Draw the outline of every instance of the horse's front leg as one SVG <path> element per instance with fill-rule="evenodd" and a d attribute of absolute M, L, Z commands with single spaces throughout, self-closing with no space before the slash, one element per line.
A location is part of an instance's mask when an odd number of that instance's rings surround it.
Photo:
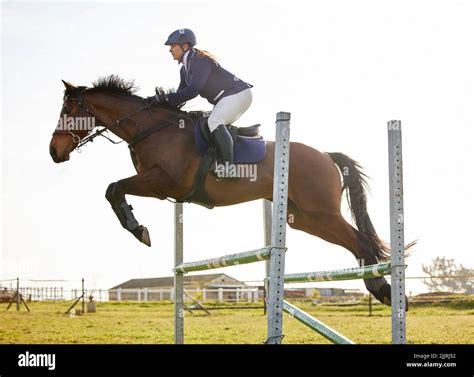
<path fill-rule="evenodd" d="M 168 196 L 166 193 L 169 189 L 172 180 L 159 168 L 154 168 L 139 174 L 110 184 L 107 189 L 105 196 L 110 203 L 123 228 L 129 231 L 140 241 L 150 247 L 151 245 L 149 233 L 146 227 L 139 224 L 134 215 L 132 206 L 126 201 L 125 195 L 132 195 L 148 197 L 153 197 L 163 199 Z"/>

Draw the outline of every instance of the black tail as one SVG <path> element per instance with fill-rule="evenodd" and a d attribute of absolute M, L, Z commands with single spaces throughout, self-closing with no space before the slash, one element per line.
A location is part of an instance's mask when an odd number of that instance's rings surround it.
<path fill-rule="evenodd" d="M 367 199 L 366 192 L 368 185 L 366 181 L 367 175 L 361 171 L 361 165 L 346 155 L 341 153 L 327 153 L 339 168 L 343 177 L 343 182 L 342 193 L 346 190 L 347 200 L 351 211 L 352 217 L 359 231 L 368 237 L 371 248 L 379 261 L 386 261 L 390 259 L 390 248 L 378 236 L 370 219 L 367 209 Z"/>

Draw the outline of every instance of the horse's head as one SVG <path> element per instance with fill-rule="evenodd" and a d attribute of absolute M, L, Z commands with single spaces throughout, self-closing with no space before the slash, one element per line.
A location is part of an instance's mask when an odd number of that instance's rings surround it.
<path fill-rule="evenodd" d="M 132 118 L 146 108 L 150 116 L 148 121 L 150 125 L 162 120 L 169 123 L 166 117 L 182 118 L 184 113 L 179 110 L 181 106 L 171 106 L 167 104 L 153 104 L 134 94 L 136 88 L 133 80 L 125 80 L 116 75 L 109 75 L 98 79 L 92 83 L 92 87 L 81 86 L 77 87 L 67 82 L 63 81 L 65 88 L 62 106 L 58 123 L 51 140 L 49 149 L 52 159 L 57 163 L 68 161 L 72 151 L 84 145 L 98 136 L 104 136 L 110 141 L 115 142 L 103 135 L 104 131 L 109 131 L 128 143 L 137 132 L 137 122 Z M 91 135 L 91 131 L 97 126 L 103 128 Z M 165 92 L 160 87 L 160 92 Z M 154 116 L 151 112 L 156 111 Z"/>
<path fill-rule="evenodd" d="M 83 104 L 84 94 L 87 88 L 85 87 L 77 87 L 67 82 L 63 81 L 65 88 L 62 107 L 59 120 L 50 143 L 49 151 L 54 162 L 58 163 L 68 161 L 70 157 L 70 153 L 76 148 L 81 140 L 89 134 L 95 124 L 95 120 Z"/>

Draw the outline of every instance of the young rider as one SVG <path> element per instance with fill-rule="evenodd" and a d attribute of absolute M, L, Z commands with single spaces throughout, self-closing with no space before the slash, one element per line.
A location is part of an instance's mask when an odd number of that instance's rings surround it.
<path fill-rule="evenodd" d="M 251 85 L 243 81 L 228 71 L 221 67 L 214 57 L 206 51 L 195 48 L 196 42 L 195 34 L 189 29 L 179 29 L 170 34 L 165 44 L 170 46 L 170 52 L 175 60 L 182 64 L 180 71 L 180 85 L 175 93 L 157 95 L 159 101 L 165 101 L 173 105 L 179 105 L 199 95 L 207 99 L 214 107 L 208 119 L 208 126 L 212 136 L 212 140 L 221 158 L 221 162 L 227 166 L 233 163 L 233 142 L 231 136 L 226 127 L 237 119 L 251 106 L 252 98 Z"/>

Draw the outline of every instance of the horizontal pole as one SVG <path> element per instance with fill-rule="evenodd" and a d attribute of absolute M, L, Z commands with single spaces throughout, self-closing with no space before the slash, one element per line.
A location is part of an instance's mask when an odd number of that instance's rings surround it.
<path fill-rule="evenodd" d="M 345 269 L 314 272 L 287 274 L 285 276 L 285 283 L 310 282 L 333 281 L 344 280 L 348 280 L 372 278 L 390 274 L 391 270 L 391 263 L 381 263 L 381 264 L 362 266 L 364 267 L 350 268 Z"/>
<path fill-rule="evenodd" d="M 307 313 L 286 301 L 283 301 L 283 310 L 291 316 L 295 318 L 299 321 L 306 325 L 327 339 L 336 344 L 356 344 L 341 334 L 327 326 L 323 323 L 318 320 Z"/>
<path fill-rule="evenodd" d="M 257 262 L 267 260 L 270 258 L 272 247 L 267 247 L 258 249 L 241 253 L 233 254 L 215 258 L 200 261 L 184 263 L 180 264 L 175 267 L 174 271 L 178 273 L 182 273 L 206 270 L 233 266 Z"/>

